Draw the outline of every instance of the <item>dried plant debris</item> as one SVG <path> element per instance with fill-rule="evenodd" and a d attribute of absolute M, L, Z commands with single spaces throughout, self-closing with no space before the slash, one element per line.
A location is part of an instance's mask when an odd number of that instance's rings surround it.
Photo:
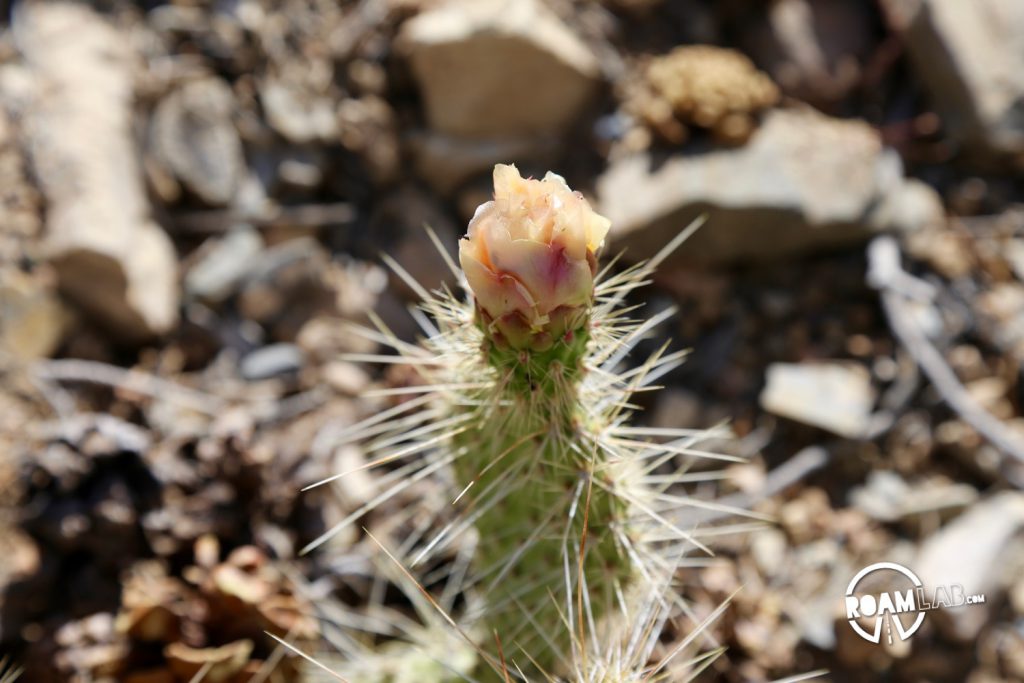
<path fill-rule="evenodd" d="M 710 131 L 718 141 L 729 144 L 743 144 L 756 128 L 758 114 L 776 104 L 779 98 L 778 88 L 767 75 L 759 71 L 747 57 L 735 50 L 708 46 L 677 47 L 668 54 L 652 58 L 642 65 L 640 78 L 628 84 L 625 102 L 626 111 L 654 131 L 659 137 L 672 144 L 681 144 L 688 139 L 690 126 Z"/>
<path fill-rule="evenodd" d="M 264 553 L 251 546 L 238 547 L 222 560 L 216 539 L 208 535 L 196 543 L 195 563 L 184 569 L 185 580 L 169 576 L 166 563 L 154 560 L 139 561 L 126 571 L 117 613 L 97 612 L 88 617 L 64 624 L 50 639 L 37 642 L 32 649 L 50 651 L 63 680 L 116 680 L 188 682 L 203 668 L 209 680 L 242 681 L 258 675 L 272 681 L 296 680 L 295 662 L 281 657 L 277 643 L 268 633 L 307 647 L 319 636 L 319 626 L 311 604 L 296 593 L 293 585 Z"/>

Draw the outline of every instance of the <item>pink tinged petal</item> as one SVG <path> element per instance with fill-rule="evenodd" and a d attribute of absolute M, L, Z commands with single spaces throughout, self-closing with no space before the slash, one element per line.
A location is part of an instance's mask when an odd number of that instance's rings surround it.
<path fill-rule="evenodd" d="M 550 245 L 524 240 L 513 240 L 493 250 L 495 271 L 507 273 L 515 273 L 517 278 L 533 296 L 537 303 L 538 313 L 543 314 L 562 305 L 574 306 L 589 303 L 593 292 L 593 278 L 590 267 L 585 258 L 581 261 L 568 258 L 564 249 L 557 245 Z"/>
<path fill-rule="evenodd" d="M 493 271 L 482 264 L 466 249 L 462 248 L 463 239 L 460 243 L 460 263 L 478 303 L 492 317 L 496 318 L 511 312 L 520 312 L 532 315 L 536 308 L 533 297 L 529 291 L 513 276 Z"/>

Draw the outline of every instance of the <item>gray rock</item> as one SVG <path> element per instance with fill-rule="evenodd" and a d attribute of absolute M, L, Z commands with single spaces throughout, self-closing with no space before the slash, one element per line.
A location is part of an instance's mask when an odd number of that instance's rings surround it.
<path fill-rule="evenodd" d="M 854 488 L 850 494 L 850 501 L 852 505 L 874 519 L 887 522 L 895 521 L 900 518 L 904 499 L 909 491 L 910 487 L 898 473 L 887 471 L 874 471 L 869 474 L 865 485 Z"/>
<path fill-rule="evenodd" d="M 338 123 L 335 104 L 330 97 L 321 93 L 309 92 L 299 84 L 276 78 L 268 78 L 260 83 L 260 96 L 267 120 L 275 131 L 291 142 L 299 144 L 317 141 L 334 141 L 338 134 Z"/>
<path fill-rule="evenodd" d="M 611 241 L 614 251 L 627 246 L 629 258 L 649 257 L 696 218 L 707 213 L 708 222 L 676 253 L 676 262 L 705 263 L 766 260 L 862 241 L 878 230 L 910 231 L 943 224 L 944 214 L 938 194 L 920 183 L 903 179 L 901 162 L 895 152 L 884 148 L 877 132 L 865 123 L 833 119 L 810 110 L 773 110 L 747 144 L 741 148 L 675 155 L 659 161 L 646 154 L 626 158 L 613 164 L 597 181 L 600 211 L 612 221 Z"/>
<path fill-rule="evenodd" d="M 1024 494 L 1017 492 L 1003 492 L 973 506 L 966 512 L 929 537 L 923 544 L 915 561 L 910 567 L 919 576 L 926 588 L 956 584 L 962 586 L 967 595 L 986 594 L 985 604 L 936 610 L 940 625 L 950 636 L 965 642 L 973 641 L 987 622 L 990 608 L 999 603 L 997 592 L 1001 594 L 1005 587 L 999 584 L 1004 577 L 1000 560 L 1011 539 L 1024 529 Z"/>
<path fill-rule="evenodd" d="M 240 373 L 246 381 L 256 381 L 297 372 L 303 367 L 305 360 L 304 352 L 297 346 L 287 343 L 280 343 L 266 346 L 251 352 L 243 358 L 240 364 Z"/>
<path fill-rule="evenodd" d="M 873 471 L 869 475 L 865 485 L 854 488 L 850 495 L 851 503 L 870 517 L 883 522 L 891 522 L 928 512 L 967 507 L 979 498 L 977 490 L 969 485 L 935 480 L 922 482 L 911 486 L 899 474 L 889 471 Z"/>
<path fill-rule="evenodd" d="M 114 331 L 121 342 L 134 343 L 170 329 L 176 323 L 178 308 L 177 258 L 171 241 L 152 219 L 133 142 L 132 119 L 132 63 L 137 58 L 117 31 L 94 11 L 79 3 L 25 3 L 15 15 L 13 33 L 30 71 L 32 91 L 25 121 L 30 153 L 35 172 L 48 203 L 46 249 L 66 295 Z"/>
<path fill-rule="evenodd" d="M 1016 0 L 889 0 L 890 12 L 903 27 L 905 40 L 914 66 L 942 114 L 945 127 L 967 145 L 976 145 L 997 153 L 1018 154 L 1024 152 L 1024 3 Z"/>
<path fill-rule="evenodd" d="M 223 238 L 211 238 L 201 248 L 204 252 L 201 258 L 189 269 L 184 278 L 184 288 L 187 296 L 201 299 L 214 303 L 222 302 L 235 292 L 264 248 L 263 239 L 257 231 L 247 225 L 233 230 Z"/>
<path fill-rule="evenodd" d="M 768 579 L 776 577 L 784 567 L 787 551 L 787 542 L 784 532 L 774 528 L 767 528 L 752 535 L 750 543 L 750 554 L 762 576 Z"/>
<path fill-rule="evenodd" d="M 339 305 L 337 292 L 331 281 L 329 255 L 315 239 L 302 237 L 277 244 L 262 251 L 252 262 L 247 271 L 236 301 L 238 309 L 246 319 L 264 326 L 272 338 L 279 341 L 294 340 L 301 327 L 313 317 L 335 311 Z"/>
<path fill-rule="evenodd" d="M 154 155 L 192 192 L 211 205 L 224 205 L 231 202 L 245 169 L 241 141 L 232 120 L 234 97 L 229 86 L 220 79 L 211 77 L 189 82 L 165 96 L 157 106 L 153 116 L 150 133 Z"/>
<path fill-rule="evenodd" d="M 595 93 L 600 79 L 599 62 L 584 43 L 540 0 L 460 0 L 426 11 L 404 24 L 400 38 L 425 101 L 427 119 L 434 130 L 457 135 L 483 137 L 501 137 L 556 132 L 574 121 Z"/>
<path fill-rule="evenodd" d="M 319 164 L 309 160 L 294 157 L 283 159 L 277 169 L 279 181 L 290 187 L 309 191 L 314 190 L 323 183 L 323 171 Z"/>
<path fill-rule="evenodd" d="M 864 436 L 870 425 L 875 395 L 867 369 L 850 363 L 823 362 L 795 364 L 776 363 L 768 367 L 766 385 L 760 397 L 761 406 L 768 412 L 824 429 L 849 438 L 858 438 Z"/>
<path fill-rule="evenodd" d="M 369 386 L 370 378 L 366 371 L 358 365 L 344 361 L 331 361 L 323 367 L 323 377 L 327 384 L 341 393 L 353 396 L 357 396 Z"/>

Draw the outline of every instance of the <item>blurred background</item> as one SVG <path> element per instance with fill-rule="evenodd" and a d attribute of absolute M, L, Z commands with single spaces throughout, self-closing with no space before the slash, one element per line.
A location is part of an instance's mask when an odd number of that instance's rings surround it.
<path fill-rule="evenodd" d="M 492 164 L 513 161 L 525 175 L 555 170 L 614 222 L 606 252 L 629 263 L 650 255 L 700 214 L 709 218 L 638 300 L 650 314 L 675 305 L 680 312 L 655 332 L 693 354 L 644 405 L 643 423 L 676 427 L 731 424 L 738 438 L 728 448 L 750 460 L 730 469 L 722 494 L 779 522 L 756 533 L 723 537 L 716 558 L 682 576 L 696 615 L 706 614 L 742 586 L 710 637 L 729 648 L 703 680 L 762 681 L 826 667 L 836 681 L 1024 681 L 1024 375 L 1024 4 L 1017 0 L 361 0 L 112 0 L 92 2 L 0 2 L 0 651 L 26 666 L 26 681 L 187 681 L 205 665 L 221 667 L 226 680 L 298 680 L 297 666 L 264 632 L 318 649 L 327 629 L 312 605 L 353 613 L 373 598 L 403 609 L 401 591 L 371 591 L 373 545 L 358 525 L 310 556 L 297 551 L 382 490 L 374 471 L 304 494 L 301 487 L 364 462 L 358 446 L 333 447 L 336 431 L 392 404 L 363 392 L 417 381 L 401 366 L 385 372 L 336 359 L 340 353 L 377 350 L 347 326 L 374 311 L 400 336 L 414 340 L 413 292 L 380 265 L 386 252 L 430 289 L 453 279 L 421 226 L 429 223 L 452 254 L 476 206 L 489 198 Z M 931 614 L 911 641 L 874 645 L 857 637 L 844 620 L 841 597 L 855 572 L 877 560 L 905 563 L 928 584 L 957 583 L 988 598 L 986 605 Z M 360 521 L 378 537 L 398 546 L 421 511 L 446 504 L 444 483 L 424 481 Z M 687 634 L 681 627 L 664 633 L 666 648 Z"/>

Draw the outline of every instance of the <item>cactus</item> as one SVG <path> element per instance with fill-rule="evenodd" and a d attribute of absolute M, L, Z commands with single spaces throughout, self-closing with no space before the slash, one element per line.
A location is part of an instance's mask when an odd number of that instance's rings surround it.
<path fill-rule="evenodd" d="M 580 392 L 590 334 L 589 314 L 593 305 L 596 253 L 608 229 L 608 221 L 593 213 L 582 196 L 573 195 L 562 179 L 550 173 L 541 181 L 523 180 L 513 166 L 499 166 L 494 172 L 495 200 L 480 207 L 469 226 L 468 238 L 460 242 L 459 257 L 475 299 L 474 321 L 481 334 L 479 377 L 488 377 L 479 388 L 466 391 L 461 413 L 467 417 L 466 429 L 454 437 L 456 479 L 482 493 L 471 501 L 481 512 L 477 519 L 479 568 L 488 602 L 486 622 L 503 637 L 545 669 L 551 669 L 559 652 L 565 652 L 570 644 L 550 635 L 566 608 L 550 591 L 563 578 L 566 562 L 582 572 L 594 617 L 600 619 L 614 601 L 615 591 L 631 574 L 626 547 L 615 539 L 614 527 L 627 513 L 625 502 L 614 494 L 615 468 L 602 460 L 594 434 L 601 416 L 588 413 Z"/>
<path fill-rule="evenodd" d="M 418 318 L 427 336 L 418 346 L 398 340 L 382 323 L 362 333 L 397 350 L 398 356 L 352 355 L 349 359 L 409 364 L 417 368 L 423 383 L 389 391 L 414 397 L 347 430 L 346 439 L 367 439 L 379 455 L 369 466 L 404 463 L 387 476 L 388 486 L 378 497 L 338 525 L 348 524 L 374 505 L 423 478 L 449 472 L 454 479 L 453 499 L 461 514 L 410 558 L 413 565 L 439 552 L 461 534 L 476 529 L 475 567 L 467 583 L 484 605 L 463 615 L 473 634 L 494 634 L 478 639 L 478 680 L 555 679 L 626 681 L 622 661 L 643 672 L 647 662 L 604 660 L 594 642 L 636 641 L 637 609 L 654 586 L 667 589 L 680 556 L 694 548 L 707 549 L 694 534 L 680 527 L 677 513 L 681 506 L 705 504 L 677 494 L 677 483 L 702 479 L 704 475 L 684 474 L 696 458 L 724 458 L 699 447 L 704 441 L 724 435 L 717 431 L 653 429 L 629 426 L 633 395 L 682 362 L 683 353 L 667 353 L 664 345 L 637 368 L 618 370 L 633 347 L 672 312 L 667 310 L 646 320 L 632 320 L 624 297 L 648 281 L 656 266 L 697 227 L 688 228 L 651 260 L 613 274 L 597 269 L 597 258 L 610 224 L 551 172 L 541 180 L 523 179 L 514 166 L 498 165 L 494 172 L 494 200 L 479 207 L 458 250 L 462 272 L 448 259 L 453 272 L 464 278 L 468 296 L 457 296 L 444 289 L 429 294 L 396 263 L 389 264 L 424 298 Z M 649 652 L 635 643 L 630 652 Z M 310 545 L 322 543 L 336 528 Z"/>

